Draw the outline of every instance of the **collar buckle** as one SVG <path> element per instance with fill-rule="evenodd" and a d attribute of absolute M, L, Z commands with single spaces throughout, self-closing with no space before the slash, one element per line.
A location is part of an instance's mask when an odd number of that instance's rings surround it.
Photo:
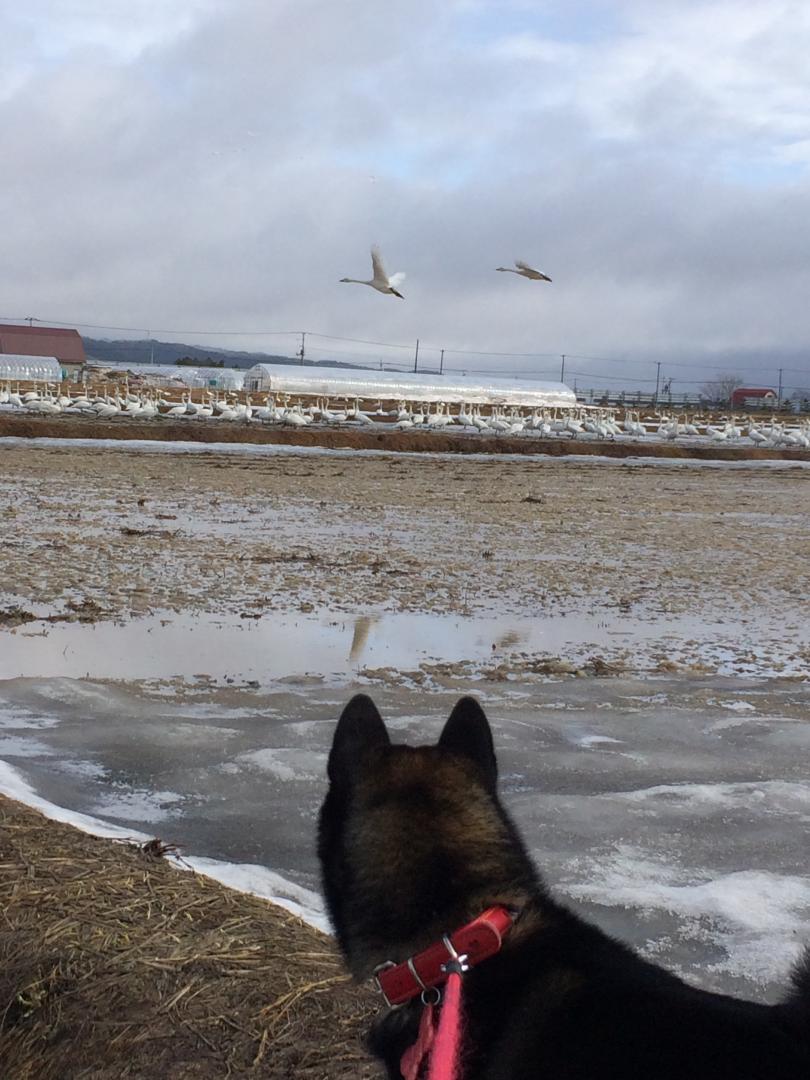
<path fill-rule="evenodd" d="M 399 1006 L 392 1003 L 389 999 L 386 993 L 379 976 L 385 970 L 397 967 L 397 965 L 394 961 L 388 960 L 377 965 L 373 970 L 372 975 L 377 989 L 381 994 L 388 1008 L 396 1008 Z"/>

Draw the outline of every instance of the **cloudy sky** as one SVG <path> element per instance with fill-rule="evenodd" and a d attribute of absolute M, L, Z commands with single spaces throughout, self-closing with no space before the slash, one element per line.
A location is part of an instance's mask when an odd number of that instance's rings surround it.
<path fill-rule="evenodd" d="M 147 330 L 156 337 L 286 352 L 295 339 L 268 331 L 307 330 L 311 358 L 364 356 L 408 363 L 416 337 L 427 365 L 444 346 L 449 367 L 559 375 L 559 354 L 567 353 L 566 376 L 583 386 L 654 381 L 658 360 L 675 391 L 691 389 L 722 368 L 771 384 L 782 365 L 785 385 L 810 385 L 810 6 L 803 0 L 548 0 L 174 0 L 31 0 L 0 6 L 0 127 L 2 131 L 0 316 Z M 404 302 L 337 279 L 370 276 L 369 245 L 379 243 L 390 271 L 405 270 Z M 494 272 L 518 256 L 552 276 L 551 286 Z M 399 344 L 403 349 L 357 344 L 340 338 Z"/>

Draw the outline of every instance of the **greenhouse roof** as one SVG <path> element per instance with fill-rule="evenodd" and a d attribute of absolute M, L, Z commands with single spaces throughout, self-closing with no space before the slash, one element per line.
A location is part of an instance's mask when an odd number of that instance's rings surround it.
<path fill-rule="evenodd" d="M 60 381 L 62 376 L 62 367 L 60 362 L 56 357 L 35 355 L 0 353 L 0 379 L 5 380 L 14 379 L 21 380 L 44 379 L 56 381 Z"/>
<path fill-rule="evenodd" d="M 355 397 L 367 400 L 371 399 L 406 400 L 429 402 L 517 405 L 544 407 L 568 407 L 577 403 L 574 392 L 563 383 L 540 381 L 524 378 L 484 378 L 473 373 L 469 376 L 394 372 L 368 369 L 319 369 L 297 365 L 257 364 L 246 372 L 246 383 L 269 392 L 316 395 L 326 397 Z"/>

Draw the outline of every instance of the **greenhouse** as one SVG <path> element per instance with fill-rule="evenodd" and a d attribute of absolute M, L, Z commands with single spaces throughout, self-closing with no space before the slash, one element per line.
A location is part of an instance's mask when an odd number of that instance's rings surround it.
<path fill-rule="evenodd" d="M 242 370 L 206 366 L 200 367 L 138 363 L 121 363 L 109 362 L 104 365 L 108 371 L 120 372 L 122 378 L 128 373 L 162 385 L 168 382 L 176 383 L 192 389 L 205 388 L 213 388 L 229 390 L 239 390 L 243 388 L 245 374 Z"/>
<path fill-rule="evenodd" d="M 15 354 L 0 354 L 0 383 L 11 381 L 33 381 L 60 382 L 63 377 L 62 366 L 56 357 Z"/>
<path fill-rule="evenodd" d="M 245 380 L 245 371 L 232 368 L 206 367 L 188 369 L 193 373 L 194 379 L 193 388 L 206 387 L 230 390 L 242 390 Z"/>
<path fill-rule="evenodd" d="M 469 376 L 446 376 L 364 369 L 319 369 L 294 365 L 257 364 L 245 373 L 245 386 L 247 390 L 290 395 L 306 395 L 327 398 L 355 398 L 367 401 L 385 400 L 538 407 L 571 407 L 576 405 L 575 393 L 563 383 L 538 381 L 529 379 L 481 378 L 473 373 Z"/>

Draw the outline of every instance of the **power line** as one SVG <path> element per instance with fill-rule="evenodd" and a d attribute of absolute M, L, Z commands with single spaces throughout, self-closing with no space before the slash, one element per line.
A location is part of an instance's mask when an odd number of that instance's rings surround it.
<path fill-rule="evenodd" d="M 113 330 L 120 332 L 175 335 L 180 334 L 187 334 L 197 336 L 275 336 L 298 335 L 303 332 L 299 329 L 291 330 L 253 330 L 249 331 L 226 329 L 212 330 L 190 329 L 176 329 L 140 327 L 130 327 L 101 324 L 95 324 L 74 320 L 67 322 L 54 319 L 34 317 L 14 318 L 0 315 L 0 322 L 20 323 L 31 318 L 35 322 L 58 327 L 77 327 L 86 329 Z"/>
<path fill-rule="evenodd" d="M 578 378 L 587 378 L 599 381 L 628 382 L 627 378 L 619 376 L 609 376 L 578 371 L 570 371 L 569 369 L 568 374 Z M 646 383 L 655 384 L 657 380 L 654 378 L 637 378 L 633 377 L 633 383 Z"/>
<path fill-rule="evenodd" d="M 407 344 L 384 342 L 329 335 L 312 331 L 306 331 L 310 336 L 324 339 L 351 343 L 364 344 L 393 348 L 405 349 L 409 351 L 413 348 L 413 344 Z"/>
<path fill-rule="evenodd" d="M 234 337 L 297 336 L 305 335 L 327 341 L 410 351 L 414 348 L 411 343 L 397 343 L 327 334 L 310 330 L 292 329 L 220 330 L 132 327 L 82 322 L 78 320 L 66 321 L 29 316 L 21 317 L 0 316 L 0 321 L 13 323 L 34 322 L 55 326 L 143 334 L 152 339 L 156 335 L 177 335 Z M 697 385 L 699 381 L 680 378 L 678 373 L 684 369 L 697 368 L 704 372 L 723 371 L 732 368 L 762 372 L 767 370 L 767 363 L 753 361 L 747 365 L 731 359 L 721 364 L 675 360 L 660 361 L 670 370 L 670 376 L 678 382 Z M 421 342 L 421 347 L 434 349 L 448 355 L 461 356 L 501 357 L 535 360 L 557 358 L 561 353 L 511 351 L 453 348 Z M 660 362 L 652 360 L 573 354 L 565 352 L 566 359 L 602 363 L 649 367 Z M 627 381 L 627 376 L 596 375 L 568 370 L 570 375 L 606 381 Z M 810 377 L 810 369 L 782 367 L 782 372 Z M 475 369 L 480 374 L 505 375 L 504 371 Z M 632 377 L 634 382 L 653 383 L 654 379 Z M 462 371 L 466 369 L 445 367 L 445 371 Z M 334 349 L 330 351 L 347 354 L 346 350 Z"/>
<path fill-rule="evenodd" d="M 444 348 L 445 353 L 457 355 L 468 355 L 499 356 L 519 358 L 552 358 L 562 355 L 558 352 L 543 353 L 537 352 L 507 352 L 492 350 L 455 349 Z M 437 349 L 443 348 L 441 346 L 428 343 L 427 347 Z"/>

